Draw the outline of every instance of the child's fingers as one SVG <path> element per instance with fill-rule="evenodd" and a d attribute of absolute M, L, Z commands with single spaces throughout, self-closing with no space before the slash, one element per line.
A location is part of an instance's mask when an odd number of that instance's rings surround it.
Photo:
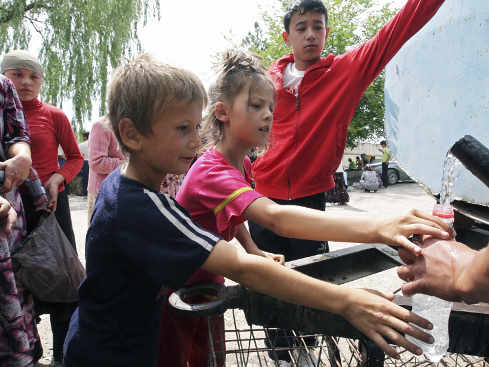
<path fill-rule="evenodd" d="M 284 255 L 275 255 L 274 260 L 280 264 L 280 265 L 284 265 L 285 263 L 285 259 Z"/>
<path fill-rule="evenodd" d="M 410 335 L 413 337 L 426 343 L 433 343 L 433 337 L 429 334 L 422 330 L 412 325 L 407 322 L 401 317 L 401 318 L 391 315 L 383 318 L 383 323 L 378 325 L 383 325 L 396 330 L 396 331 L 406 335 Z M 430 326 L 427 320 L 423 319 L 417 321 L 421 323 L 426 326 Z M 419 316 L 413 313 L 414 316 L 408 316 L 413 318 L 417 317 L 420 318 Z M 398 345 L 397 340 L 391 339 L 397 343 Z M 392 336 L 386 335 L 390 338 Z"/>
<path fill-rule="evenodd" d="M 414 224 L 410 226 L 410 232 L 414 234 L 421 235 L 428 235 L 439 238 L 445 239 L 449 239 L 452 237 L 451 236 L 448 230 L 441 229 L 430 225 L 418 223 L 419 224 Z"/>
<path fill-rule="evenodd" d="M 384 353 L 393 358 L 398 359 L 399 359 L 399 355 L 398 354 L 393 347 L 390 346 L 385 340 L 381 334 L 375 331 L 372 331 L 366 334 L 366 335 L 381 348 L 384 352 Z"/>
<path fill-rule="evenodd" d="M 422 254 L 422 248 L 420 247 L 416 244 L 412 242 L 407 238 L 403 236 L 400 236 L 396 238 L 396 243 L 393 245 L 397 245 L 403 248 L 410 253 L 411 253 L 416 256 L 418 256 Z"/>
<path fill-rule="evenodd" d="M 383 325 L 378 325 L 378 329 L 381 334 L 397 345 L 402 347 L 411 352 L 417 355 L 422 355 L 422 350 L 418 346 L 411 342 L 406 339 L 405 337 L 395 330 L 387 326 Z M 431 339 L 433 337 L 429 336 Z"/>
<path fill-rule="evenodd" d="M 423 219 L 425 220 L 421 222 L 424 224 L 432 226 L 436 223 L 438 226 L 446 231 L 450 231 L 450 227 L 449 224 L 442 220 L 441 218 L 430 215 L 422 212 L 416 209 L 412 209 L 411 212 L 412 215 L 419 219 Z M 419 220 L 416 221 L 419 222 Z"/>
<path fill-rule="evenodd" d="M 399 306 L 395 305 L 395 309 L 393 311 L 393 315 L 398 319 L 402 320 L 407 323 L 411 323 L 422 328 L 426 330 L 432 330 L 433 326 L 430 321 L 404 308 Z M 396 328 L 400 331 L 404 333 L 405 332 L 410 333 L 406 330 L 402 328 L 406 326 L 400 326 L 401 328 L 402 329 Z M 404 324 L 406 325 L 410 326 L 412 325 Z"/>

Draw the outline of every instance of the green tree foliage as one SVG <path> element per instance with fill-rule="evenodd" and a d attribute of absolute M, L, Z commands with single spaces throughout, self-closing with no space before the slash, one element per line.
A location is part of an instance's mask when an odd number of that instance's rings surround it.
<path fill-rule="evenodd" d="M 149 18 L 155 16 L 159 19 L 159 0 L 1 0 L 0 5 L 0 56 L 12 49 L 28 49 L 40 42 L 39 58 L 45 69 L 42 97 L 47 102 L 61 107 L 63 100 L 72 100 L 74 111 L 74 129 L 79 130 L 83 125 L 83 121 L 91 118 L 92 101 L 100 101 L 100 114 L 105 113 L 106 88 L 110 69 L 116 67 L 123 57 L 128 57 L 141 48 L 137 34 L 141 21 L 145 24 Z"/>
<path fill-rule="evenodd" d="M 392 8 L 391 2 L 381 7 L 374 7 L 374 0 L 324 0 L 328 11 L 330 34 L 322 55 L 334 54 L 338 55 L 374 36 L 379 29 L 393 17 L 397 10 Z M 361 100 L 354 117 L 349 127 L 347 142 L 347 147 L 355 147 L 359 142 L 368 140 L 383 135 L 384 125 L 384 73 L 381 73 L 366 91 Z M 263 24 L 256 23 L 253 31 L 249 32 L 242 42 L 243 46 L 261 56 L 267 66 L 273 61 L 292 51 L 282 39 L 284 10 L 289 2 L 285 0 L 277 0 L 277 7 L 263 14 Z"/>

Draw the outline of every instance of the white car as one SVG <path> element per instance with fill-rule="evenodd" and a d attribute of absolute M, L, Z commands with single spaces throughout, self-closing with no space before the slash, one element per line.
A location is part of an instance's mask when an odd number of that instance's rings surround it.
<path fill-rule="evenodd" d="M 388 182 L 390 186 L 399 182 L 415 182 L 406 172 L 402 170 L 396 161 L 390 161 L 389 163 L 387 175 L 388 177 Z M 367 165 L 372 168 L 382 176 L 382 163 L 379 161 Z"/>

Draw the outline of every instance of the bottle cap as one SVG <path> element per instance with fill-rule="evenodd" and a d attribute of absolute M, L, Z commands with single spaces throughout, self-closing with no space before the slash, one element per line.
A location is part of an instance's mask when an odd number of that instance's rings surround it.
<path fill-rule="evenodd" d="M 453 219 L 454 217 L 454 213 L 453 209 L 451 205 L 444 205 L 436 203 L 433 209 L 432 215 L 437 217 Z"/>

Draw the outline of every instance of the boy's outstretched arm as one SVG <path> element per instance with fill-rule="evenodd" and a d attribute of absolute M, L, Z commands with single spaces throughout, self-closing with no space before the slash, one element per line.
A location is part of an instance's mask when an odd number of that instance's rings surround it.
<path fill-rule="evenodd" d="M 384 352 L 393 357 L 397 356 L 395 350 L 384 340 L 387 338 L 414 353 L 421 354 L 421 350 L 400 334 L 408 334 L 427 342 L 432 342 L 432 337 L 408 323 L 413 323 L 427 329 L 432 329 L 428 321 L 405 309 L 390 302 L 394 295 L 383 295 L 378 292 L 366 290 L 345 288 L 318 280 L 282 266 L 261 257 L 244 253 L 224 241 L 220 241 L 215 246 L 202 268 L 229 278 L 260 293 L 264 293 L 285 301 L 306 306 L 338 314 L 342 316 L 378 345 Z"/>
<path fill-rule="evenodd" d="M 384 218 L 370 214 L 366 215 L 348 216 L 327 213 L 317 210 L 291 205 L 280 205 L 267 198 L 263 197 L 252 202 L 244 212 L 245 217 L 264 227 L 269 229 L 281 236 L 318 241 L 327 240 L 331 241 L 377 243 L 384 243 L 405 248 L 416 254 L 421 254 L 421 249 L 407 238 L 414 234 L 429 234 L 435 237 L 446 239 L 450 239 L 449 226 L 440 219 L 413 209 L 403 216 Z"/>

